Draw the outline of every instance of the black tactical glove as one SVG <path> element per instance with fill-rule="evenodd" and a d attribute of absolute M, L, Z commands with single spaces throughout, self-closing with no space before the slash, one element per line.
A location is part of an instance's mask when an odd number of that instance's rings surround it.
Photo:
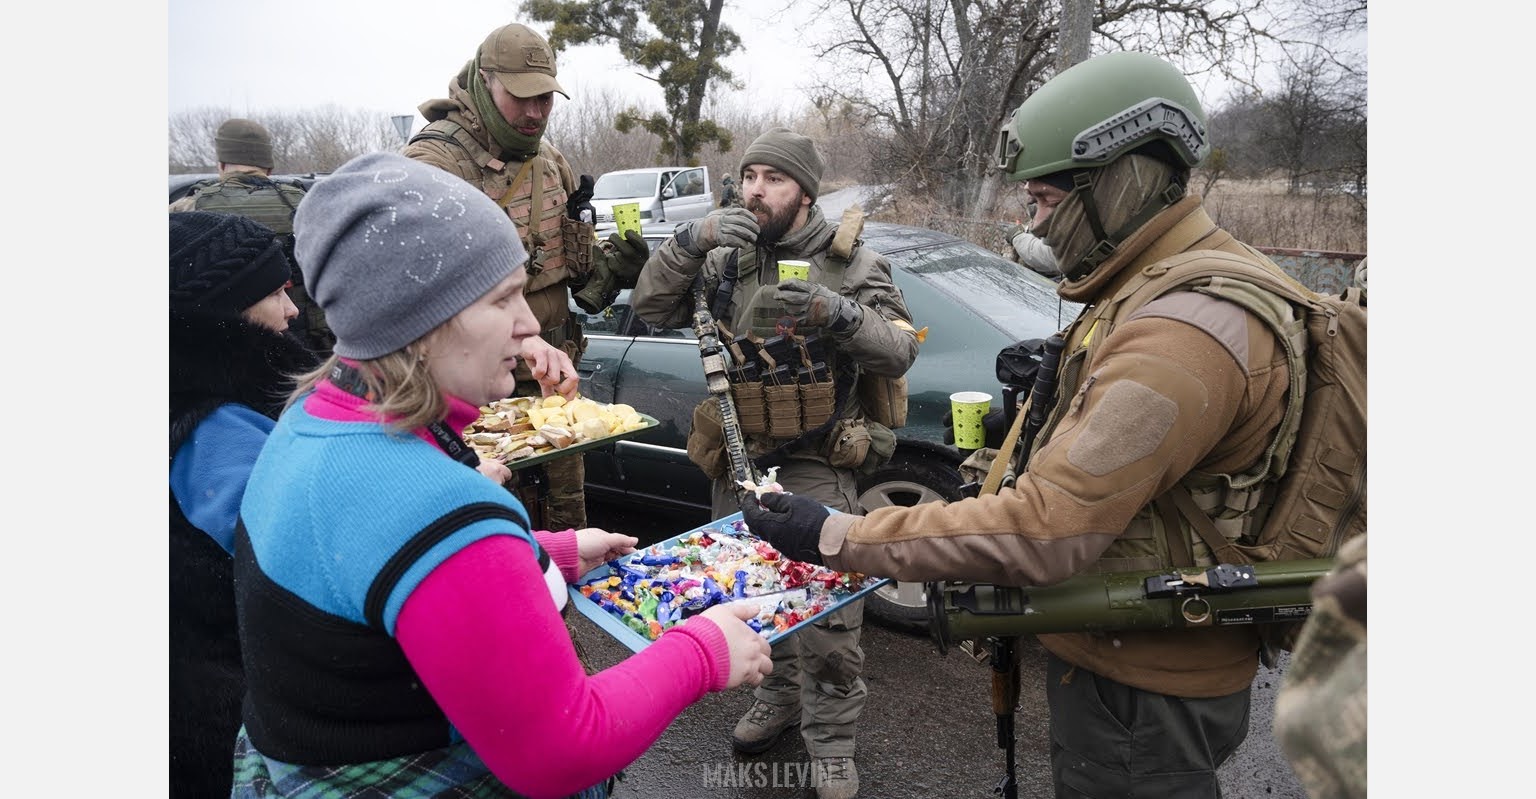
<path fill-rule="evenodd" d="M 594 180 L 591 175 L 583 175 L 579 176 L 579 187 L 568 195 L 567 204 L 567 216 L 571 219 L 591 224 L 595 223 L 596 214 L 594 206 L 590 202 L 593 195 Z"/>
<path fill-rule="evenodd" d="M 633 288 L 650 254 L 648 246 L 643 236 L 638 231 L 628 230 L 622 235 L 615 230 L 606 240 L 609 247 L 605 248 L 605 260 L 614 277 L 615 285 L 619 288 Z"/>
<path fill-rule="evenodd" d="M 754 248 L 759 232 L 756 216 L 740 206 L 715 209 L 702 218 L 678 226 L 675 231 L 676 241 L 685 253 L 695 258 L 701 258 L 709 251 L 718 247 L 735 247 L 739 249 Z"/>
<path fill-rule="evenodd" d="M 783 305 L 787 312 L 795 316 L 800 324 L 815 327 L 824 327 L 836 333 L 851 332 L 857 330 L 863 318 L 863 307 L 853 300 L 843 296 L 825 286 L 796 278 L 790 278 L 779 283 L 774 294 L 774 299 Z"/>
<path fill-rule="evenodd" d="M 805 495 L 775 493 L 766 493 L 760 498 L 747 494 L 739 504 L 750 531 L 766 541 L 787 558 L 816 565 L 825 565 L 818 547 L 822 525 L 831 514 L 821 503 Z"/>
<path fill-rule="evenodd" d="M 1002 445 L 1009 428 L 1008 418 L 1003 409 L 989 409 L 982 419 L 984 434 L 984 448 L 999 449 Z M 945 429 L 943 440 L 946 445 L 954 445 L 952 412 L 947 410 L 941 418 L 941 423 Z M 973 452 L 974 450 L 965 449 L 964 452 Z"/>

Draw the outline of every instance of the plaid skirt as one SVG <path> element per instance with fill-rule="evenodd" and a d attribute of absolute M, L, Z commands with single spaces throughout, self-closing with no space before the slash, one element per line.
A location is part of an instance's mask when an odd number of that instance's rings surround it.
<path fill-rule="evenodd" d="M 300 766 L 269 759 L 256 750 L 242 725 L 235 743 L 232 799 L 454 799 L 518 799 L 522 796 L 498 781 L 468 745 L 462 742 L 442 748 L 386 760 L 340 766 Z M 573 795 L 569 799 L 607 799 L 615 779 L 611 779 Z"/>

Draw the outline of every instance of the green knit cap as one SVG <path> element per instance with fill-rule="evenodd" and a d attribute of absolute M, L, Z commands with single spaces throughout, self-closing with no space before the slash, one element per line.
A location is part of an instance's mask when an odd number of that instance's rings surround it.
<path fill-rule="evenodd" d="M 220 163 L 252 165 L 270 170 L 274 165 L 270 135 L 264 127 L 253 120 L 234 118 L 226 121 L 218 128 L 215 138 L 216 157 Z"/>
<path fill-rule="evenodd" d="M 791 176 L 814 203 L 819 193 L 819 186 L 824 167 L 823 161 L 812 139 L 782 126 L 766 132 L 753 141 L 744 154 L 738 171 L 744 170 L 750 164 L 762 164 L 773 167 Z"/>

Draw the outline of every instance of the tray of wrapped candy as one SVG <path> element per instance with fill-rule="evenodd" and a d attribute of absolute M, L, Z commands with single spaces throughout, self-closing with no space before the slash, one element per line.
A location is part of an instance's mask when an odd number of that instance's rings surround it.
<path fill-rule="evenodd" d="M 636 551 L 593 570 L 568 589 L 576 609 L 634 652 L 639 652 L 667 630 L 713 605 L 743 599 L 757 599 L 760 604 L 759 614 L 748 623 L 771 643 L 781 640 L 810 622 L 845 605 L 890 581 L 850 572 L 841 572 L 786 558 L 765 541 L 751 534 L 740 512 Z"/>
<path fill-rule="evenodd" d="M 605 404 L 583 397 L 568 401 L 557 395 L 546 397 L 516 397 L 498 400 L 480 408 L 480 417 L 461 431 L 465 440 L 483 460 L 496 460 L 516 470 L 573 454 L 640 433 L 658 425 L 658 420 L 625 404 Z"/>

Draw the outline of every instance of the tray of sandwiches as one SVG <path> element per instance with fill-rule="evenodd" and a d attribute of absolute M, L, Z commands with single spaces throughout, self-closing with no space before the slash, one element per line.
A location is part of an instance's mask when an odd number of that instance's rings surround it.
<path fill-rule="evenodd" d="M 462 431 L 464 439 L 482 459 L 499 461 L 515 471 L 636 435 L 658 425 L 658 420 L 625 404 L 604 404 L 581 396 L 569 401 L 557 395 L 546 397 L 516 397 L 499 400 L 479 408 L 481 416 Z"/>

